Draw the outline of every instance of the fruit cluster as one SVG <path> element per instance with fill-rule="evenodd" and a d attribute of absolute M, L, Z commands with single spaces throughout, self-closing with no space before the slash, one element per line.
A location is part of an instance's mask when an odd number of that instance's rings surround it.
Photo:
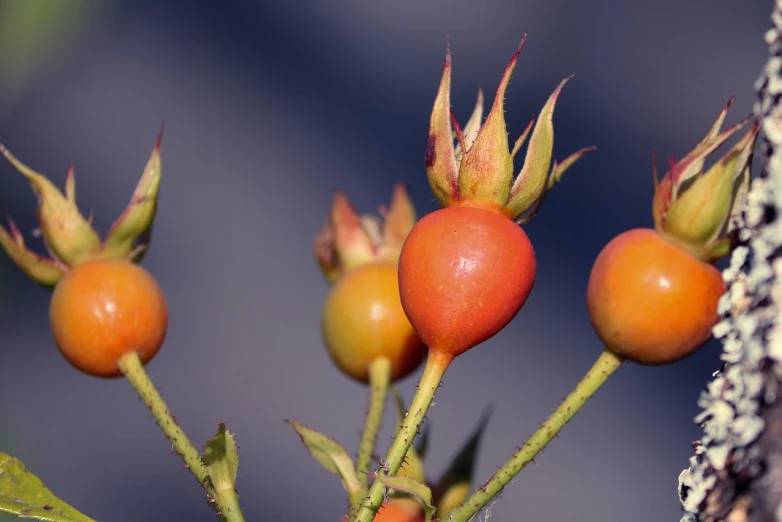
<path fill-rule="evenodd" d="M 646 365 L 671 364 L 690 355 L 706 343 L 718 318 L 717 305 L 725 287 L 715 262 L 729 254 L 735 243 L 735 223 L 749 192 L 751 158 L 760 127 L 755 122 L 719 160 L 706 169 L 706 159 L 748 123 L 748 119 L 721 130 L 731 102 L 726 105 L 703 139 L 680 161 L 671 158 L 669 170 L 660 181 L 654 166 L 653 228 L 628 230 L 611 240 L 596 258 L 586 289 L 586 311 L 605 349 L 568 397 L 517 452 L 491 478 L 471 493 L 474 462 L 485 419 L 439 481 L 428 481 L 423 468 L 424 443 L 414 444 L 443 375 L 457 357 L 491 338 L 512 321 L 527 301 L 537 276 L 533 244 L 521 226 L 537 214 L 546 197 L 568 169 L 595 147 L 580 149 L 559 162 L 552 160 L 554 141 L 553 112 L 567 78 L 556 87 L 539 114 L 510 147 L 504 113 L 505 94 L 523 46 L 523 39 L 501 78 L 493 103 L 484 120 L 482 92 L 464 129 L 450 113 L 451 59 L 449 51 L 434 103 L 424 158 L 429 186 L 442 208 L 418 219 L 405 187 L 397 184 L 389 206 L 380 208 L 379 216 L 359 214 L 342 192 L 336 192 L 330 214 L 314 240 L 315 257 L 330 287 L 324 303 L 321 324 L 323 341 L 336 367 L 348 377 L 368 386 L 369 404 L 356 459 L 335 441 L 297 422 L 288 421 L 314 458 L 342 481 L 348 497 L 346 521 L 468 521 L 499 493 L 545 446 L 625 360 Z M 75 368 L 96 377 L 127 377 L 167 436 L 206 491 L 208 502 L 225 521 L 243 521 L 235 486 L 239 458 L 233 436 L 223 425 L 200 453 L 174 421 L 143 368 L 163 345 L 168 324 L 167 300 L 153 277 L 138 264 L 149 245 L 161 174 L 160 137 L 128 207 L 102 241 L 76 205 L 73 170 L 68 173 L 64 193 L 1 147 L 0 151 L 31 184 L 39 198 L 38 213 L 41 235 L 51 257 L 42 257 L 29 250 L 15 224 L 0 228 L 0 245 L 25 273 L 42 285 L 53 287 L 49 315 L 55 345 Z M 400 420 L 395 438 L 382 459 L 375 456 L 377 434 L 389 393 L 395 396 Z M 424 369 L 415 395 L 406 411 L 393 384 L 415 372 L 423 362 Z M 57 499 L 56 508 L 73 520 L 90 520 Z M 514 159 L 526 142 L 525 160 L 518 174 L 514 174 Z M 39 492 L 17 494 L 17 499 L 43 498 Z"/>

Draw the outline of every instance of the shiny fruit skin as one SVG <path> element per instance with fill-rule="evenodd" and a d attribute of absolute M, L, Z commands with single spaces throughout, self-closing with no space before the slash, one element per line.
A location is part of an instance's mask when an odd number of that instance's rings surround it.
<path fill-rule="evenodd" d="M 55 287 L 50 303 L 50 327 L 57 347 L 73 366 L 87 374 L 99 377 L 117 377 L 121 375 L 117 364 L 120 356 L 136 350 L 143 365 L 153 358 L 163 343 L 168 325 L 168 310 L 165 296 L 153 277 L 141 267 L 129 261 L 107 259 L 88 261 L 71 268 Z"/>
<path fill-rule="evenodd" d="M 649 229 L 633 229 L 613 238 L 597 257 L 590 276 L 587 294 L 588 311 L 594 328 L 609 350 L 629 360 L 646 365 L 658 365 L 672 363 L 687 357 L 708 341 L 713 327 L 718 320 L 717 304 L 725 289 L 719 270 L 711 264 L 699 260 L 662 238 L 656 231 Z"/>
<path fill-rule="evenodd" d="M 498 212 L 477 207 L 455 206 L 438 210 L 423 217 L 413 228 L 404 244 L 400 258 L 399 279 L 402 304 L 412 324 L 431 351 L 449 357 L 455 357 L 495 335 L 513 319 L 526 301 L 533 287 L 536 271 L 536 261 L 533 248 L 525 232 L 514 222 Z"/>
<path fill-rule="evenodd" d="M 424 514 L 419 509 L 417 512 L 413 512 L 402 505 L 393 501 L 391 503 L 383 504 L 378 511 L 372 522 L 424 522 L 425 520 Z M 341 522 L 347 522 L 349 516 L 345 515 L 341 520 Z"/>
<path fill-rule="evenodd" d="M 407 376 L 419 366 L 427 350 L 407 318 L 401 305 L 398 286 L 397 268 L 396 264 L 379 262 L 360 266 L 344 274 L 331 289 L 324 304 L 322 318 L 322 331 L 324 342 L 333 361 L 345 374 L 360 382 L 367 383 L 369 379 L 369 366 L 376 357 L 386 356 L 391 364 L 391 380 L 395 381 Z"/>

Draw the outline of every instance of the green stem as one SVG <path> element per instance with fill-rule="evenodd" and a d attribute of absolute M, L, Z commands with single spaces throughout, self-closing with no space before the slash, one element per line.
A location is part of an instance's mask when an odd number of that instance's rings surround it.
<path fill-rule="evenodd" d="M 368 474 L 378 433 L 384 410 L 391 373 L 391 367 L 390 360 L 385 357 L 378 357 L 370 364 L 369 373 L 369 385 L 370 391 L 369 404 L 357 458 L 357 472 L 362 491 L 366 491 L 368 484 Z M 357 503 L 352 507 L 357 507 Z"/>
<path fill-rule="evenodd" d="M 623 362 L 623 358 L 605 350 L 571 393 L 516 453 L 482 486 L 462 504 L 451 512 L 443 521 L 458 522 L 467 522 L 473 517 L 495 496 L 551 441 Z"/>
<path fill-rule="evenodd" d="M 365 490 L 360 488 L 356 488 L 355 490 L 348 490 L 348 498 L 350 509 L 348 517 L 349 522 L 355 522 L 356 510 L 361 503 L 365 496 Z"/>
<path fill-rule="evenodd" d="M 174 449 L 210 496 L 218 502 L 217 511 L 226 511 L 220 504 L 209 474 L 199 455 L 198 451 L 172 417 L 165 403 L 146 372 L 136 352 L 124 354 L 118 361 L 119 368 L 131 384 L 141 399 L 150 411 L 167 438 L 171 442 Z"/>
<path fill-rule="evenodd" d="M 388 476 L 394 476 L 399 470 L 432 402 L 444 374 L 453 359 L 450 355 L 437 354 L 430 351 L 418 388 L 402 424 L 399 428 L 392 444 L 378 473 L 382 473 Z M 374 480 L 356 516 L 356 522 L 371 522 L 375 516 L 384 498 L 384 486 L 379 481 Z"/>
<path fill-rule="evenodd" d="M 217 491 L 216 499 L 217 503 L 220 508 L 220 514 L 226 522 L 243 522 L 245 521 L 239 505 L 238 497 L 232 484 L 231 486 Z"/>

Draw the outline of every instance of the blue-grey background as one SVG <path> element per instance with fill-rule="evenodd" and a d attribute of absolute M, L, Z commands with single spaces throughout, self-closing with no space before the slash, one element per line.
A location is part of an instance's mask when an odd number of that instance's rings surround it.
<path fill-rule="evenodd" d="M 754 84 L 768 53 L 763 39 L 772 3 L 719 0 L 661 0 L 654 2 L 531 0 L 357 2 L 345 0 L 182 2 L 78 0 L 91 4 L 76 32 L 58 40 L 59 15 L 43 30 L 56 42 L 28 68 L 19 55 L 26 31 L 0 31 L 0 141 L 23 160 L 61 185 L 68 165 L 75 164 L 79 201 L 103 233 L 126 204 L 150 152 L 161 120 L 167 123 L 163 149 L 164 178 L 153 246 L 144 263 L 167 292 L 171 313 L 167 344 L 148 368 L 185 430 L 199 443 L 213 434 L 221 418 L 237 433 L 241 449 L 239 487 L 247 520 L 336 521 L 346 505 L 338 479 L 317 467 L 283 419 L 291 418 L 328 433 L 354 452 L 365 405 L 365 390 L 331 367 L 319 336 L 320 305 L 328 289 L 312 257 L 311 243 L 329 208 L 332 188 L 342 188 L 362 212 L 388 201 L 394 182 L 409 184 L 419 215 L 437 209 L 426 183 L 423 159 L 430 110 L 442 71 L 446 36 L 450 36 L 453 59 L 453 109 L 464 123 L 480 86 L 491 100 L 501 74 L 525 30 L 530 35 L 507 94 L 507 120 L 514 139 L 563 77 L 577 73 L 561 95 L 555 114 L 556 158 L 593 143 L 600 149 L 571 169 L 527 231 L 537 250 L 539 269 L 532 297 L 508 329 L 454 362 L 429 416 L 432 426 L 428 471 L 437 476 L 489 403 L 496 406 L 480 455 L 476 479 L 485 481 L 571 389 L 601 351 L 585 311 L 585 288 L 593 259 L 610 238 L 627 228 L 651 225 L 651 151 L 684 155 L 700 140 L 729 96 L 737 95 L 728 124 L 751 112 Z M 0 448 L 19 457 L 58 494 L 99 521 L 213 520 L 195 480 L 188 474 L 126 382 L 88 378 L 69 367 L 53 346 L 47 326 L 47 292 L 26 279 L 0 254 Z M 718 365 L 718 344 L 712 343 L 688 360 L 666 368 L 623 367 L 551 445 L 504 493 L 491 510 L 492 520 L 678 521 L 677 479 L 700 432 L 692 422 L 700 390 Z M 33 246 L 35 200 L 27 183 L 9 165 L 0 163 L 0 213 L 13 215 Z M 393 423 L 389 415 L 380 440 L 386 447 Z M 410 377 L 401 386 L 409 399 L 417 379 Z"/>

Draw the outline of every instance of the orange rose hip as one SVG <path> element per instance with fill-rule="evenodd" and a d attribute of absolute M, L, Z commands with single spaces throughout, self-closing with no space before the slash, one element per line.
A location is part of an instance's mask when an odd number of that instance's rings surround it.
<path fill-rule="evenodd" d="M 329 293 L 323 308 L 322 329 L 324 340 L 331 358 L 341 371 L 360 382 L 369 383 L 369 366 L 377 357 L 385 357 L 390 361 L 392 382 L 404 378 L 419 366 L 425 354 L 425 348 L 407 318 L 400 302 L 397 278 L 397 265 L 390 263 L 371 263 L 355 269 L 341 277 Z"/>
<path fill-rule="evenodd" d="M 425 517 L 420 509 L 409 509 L 398 501 L 392 502 L 381 505 L 373 521 L 374 522 L 425 522 Z M 349 518 L 346 514 L 341 520 L 341 522 L 347 522 Z"/>
<path fill-rule="evenodd" d="M 121 375 L 117 363 L 121 356 L 136 351 L 143 365 L 151 360 L 159 350 L 165 338 L 168 322 L 168 311 L 165 297 L 155 280 L 147 271 L 132 262 L 114 259 L 88 261 L 69 270 L 55 287 L 50 304 L 50 324 L 55 343 L 60 351 L 73 366 L 87 374 L 99 377 L 117 377 Z"/>
<path fill-rule="evenodd" d="M 669 171 L 658 181 L 656 165 L 653 165 L 655 188 L 652 207 L 655 229 L 634 229 L 618 235 L 603 249 L 594 263 L 588 284 L 587 297 L 588 312 L 594 329 L 609 351 L 619 356 L 641 364 L 659 365 L 677 362 L 692 354 L 708 341 L 718 320 L 718 303 L 726 288 L 720 273 L 713 263 L 731 253 L 738 232 L 737 221 L 749 190 L 752 155 L 759 130 L 757 121 L 715 164 L 705 169 L 706 159 L 748 122 L 748 118 L 720 132 L 732 99 L 725 106 L 705 136 L 692 151 L 678 161 L 671 157 Z"/>
<path fill-rule="evenodd" d="M 719 299 L 724 292 L 724 284 L 719 270 L 709 263 L 699 260 L 672 244 L 650 229 L 634 229 L 619 235 L 606 246 L 595 261 L 587 289 L 587 304 L 593 326 L 609 350 L 628 359 L 642 364 L 653 365 L 666 364 L 683 359 L 705 344 L 711 336 L 711 330 L 718 320 L 717 308 Z"/>

